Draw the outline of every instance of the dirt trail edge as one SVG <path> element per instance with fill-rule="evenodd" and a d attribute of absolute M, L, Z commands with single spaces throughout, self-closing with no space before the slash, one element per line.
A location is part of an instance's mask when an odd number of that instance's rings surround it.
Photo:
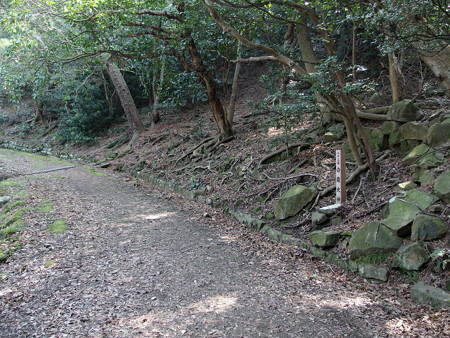
<path fill-rule="evenodd" d="M 259 234 L 242 234 L 242 229 L 232 229 L 213 219 L 208 221 L 180 200 L 166 200 L 146 189 L 125 181 L 123 177 L 89 171 L 86 167 L 78 165 L 70 169 L 16 177 L 27 190 L 27 202 L 35 209 L 27 213 L 27 227 L 21 234 L 24 246 L 5 263 L 0 265 L 0 337 L 284 337 L 359 337 L 392 336 L 399 332 L 399 325 L 415 325 L 409 312 L 402 313 L 388 295 L 375 295 L 367 290 L 378 286 L 365 283 L 358 277 L 347 275 L 337 268 L 329 268 L 322 263 L 312 263 L 310 257 L 299 257 L 290 261 L 260 250 L 250 250 L 244 238 Z M 0 150 L 0 166 L 14 175 L 60 167 L 62 163 L 53 163 L 48 159 Z M 49 233 L 46 228 L 57 219 L 67 223 L 68 230 L 60 234 Z M 51 204 L 51 210 L 39 211 L 38 205 Z M 417 313 L 417 322 L 431 315 Z"/>

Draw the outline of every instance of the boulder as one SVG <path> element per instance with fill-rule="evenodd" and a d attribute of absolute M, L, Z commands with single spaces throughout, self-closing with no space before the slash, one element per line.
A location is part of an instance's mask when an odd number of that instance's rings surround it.
<path fill-rule="evenodd" d="M 349 245 L 350 256 L 352 260 L 359 257 L 381 254 L 393 254 L 399 249 L 402 244 L 403 240 L 395 234 L 396 233 L 379 222 L 374 221 L 365 224 L 359 229 L 354 232 L 350 240 Z"/>
<path fill-rule="evenodd" d="M 381 132 L 385 135 L 390 135 L 394 132 L 399 130 L 400 123 L 393 121 L 385 121 L 382 126 L 381 128 Z"/>
<path fill-rule="evenodd" d="M 393 131 L 389 136 L 388 143 L 389 141 L 389 147 L 392 148 L 398 146 L 403 140 L 399 131 Z"/>
<path fill-rule="evenodd" d="M 410 165 L 414 163 L 424 156 L 426 154 L 431 151 L 431 148 L 426 145 L 422 143 L 413 149 L 403 158 L 403 162 Z"/>
<path fill-rule="evenodd" d="M 418 166 L 415 166 L 412 171 L 411 177 L 414 182 L 418 182 L 422 187 L 425 186 L 432 184 L 434 181 L 434 177 L 433 172 L 427 169 L 424 169 Z"/>
<path fill-rule="evenodd" d="M 344 124 L 334 124 L 329 127 L 327 131 L 324 135 L 323 137 L 323 141 L 324 143 L 333 142 L 337 141 L 343 138 L 345 134 L 345 129 Z"/>
<path fill-rule="evenodd" d="M 396 232 L 398 236 L 406 236 L 410 234 L 411 230 L 411 223 L 420 212 L 425 209 L 438 200 L 436 196 L 417 190 L 412 190 L 407 192 L 403 198 L 399 198 L 395 197 L 390 200 L 383 212 L 383 216 L 382 223 Z"/>
<path fill-rule="evenodd" d="M 282 220 L 295 215 L 307 205 L 311 201 L 315 198 L 318 192 L 316 188 L 299 185 L 291 188 L 289 190 L 282 194 L 275 207 L 275 216 L 278 220 Z"/>
<path fill-rule="evenodd" d="M 364 263 L 358 265 L 358 271 L 360 275 L 364 278 L 371 280 L 374 280 L 386 282 L 388 280 L 388 276 L 389 272 L 387 268 L 383 267 L 376 266 L 371 264 L 364 264 Z"/>
<path fill-rule="evenodd" d="M 404 153 L 407 153 L 413 150 L 413 149 L 421 144 L 421 141 L 415 140 L 407 140 L 403 139 L 400 145 L 400 151 Z"/>
<path fill-rule="evenodd" d="M 448 230 L 448 226 L 442 219 L 438 217 L 421 214 L 416 217 L 413 222 L 411 229 L 411 240 L 415 241 L 422 240 L 432 240 L 437 239 L 442 237 L 446 234 Z"/>
<path fill-rule="evenodd" d="M 428 154 L 427 154 L 421 158 L 420 158 L 418 162 L 418 166 L 422 168 L 427 169 L 435 168 L 445 163 L 445 157 L 442 153 L 438 152 L 432 152 Z"/>
<path fill-rule="evenodd" d="M 399 249 L 395 254 L 393 258 L 392 266 L 396 268 L 400 268 L 406 270 L 419 270 L 423 265 L 429 261 L 430 257 L 429 253 L 424 247 L 423 242 L 413 242 L 400 247 Z"/>
<path fill-rule="evenodd" d="M 422 141 L 426 138 L 427 134 L 427 129 L 423 124 L 416 122 L 407 122 L 399 127 L 399 131 L 401 135 L 404 139 L 411 140 L 418 140 Z"/>
<path fill-rule="evenodd" d="M 448 120 L 443 121 L 443 122 L 432 125 L 428 130 L 425 138 L 425 142 L 431 147 L 435 148 L 440 146 L 446 143 L 450 142 L 450 120 L 446 119 Z"/>
<path fill-rule="evenodd" d="M 392 104 L 388 109 L 386 116 L 388 120 L 392 120 L 402 122 L 416 121 L 420 120 L 423 116 L 418 108 L 414 104 L 411 100 L 402 100 L 402 101 Z"/>
<path fill-rule="evenodd" d="M 314 231 L 309 234 L 309 236 L 312 242 L 315 246 L 322 247 L 330 247 L 334 246 L 338 243 L 339 239 L 339 236 L 340 232 L 338 231 L 325 231 L 317 230 L 319 231 Z"/>
<path fill-rule="evenodd" d="M 339 141 L 342 137 L 338 135 L 335 133 L 329 131 L 325 133 L 323 137 L 323 142 L 325 143 L 329 143 Z"/>
<path fill-rule="evenodd" d="M 430 305 L 437 308 L 450 308 L 450 293 L 444 291 L 444 290 L 419 282 L 411 290 L 411 298 L 415 301 L 420 302 L 418 303 Z"/>
<path fill-rule="evenodd" d="M 450 203 L 450 171 L 445 171 L 436 178 L 433 188 L 433 193 L 437 196 L 443 201 L 448 204 Z"/>
<path fill-rule="evenodd" d="M 374 146 L 373 147 L 374 151 L 378 151 L 387 149 L 388 147 L 388 140 L 382 132 L 378 130 L 374 129 L 373 131 L 372 129 L 369 135 L 369 143 Z"/>

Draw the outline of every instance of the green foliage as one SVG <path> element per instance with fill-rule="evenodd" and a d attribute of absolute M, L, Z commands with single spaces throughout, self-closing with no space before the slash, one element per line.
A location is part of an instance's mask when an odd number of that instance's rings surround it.
<path fill-rule="evenodd" d="M 44 101 L 43 104 L 49 111 L 57 111 L 60 118 L 58 133 L 58 137 L 62 142 L 71 141 L 77 143 L 88 142 L 92 141 L 112 124 L 116 119 L 111 113 L 108 108 L 108 103 L 104 95 L 103 90 L 96 82 L 86 83 L 73 94 L 71 94 L 67 87 L 60 88 L 63 92 L 55 90 L 51 92 L 52 95 L 48 96 L 48 101 Z M 65 103 L 64 107 L 61 106 L 60 102 L 56 99 L 61 96 Z"/>
<path fill-rule="evenodd" d="M 434 265 L 433 267 L 436 272 L 440 272 L 448 270 L 450 267 L 450 249 L 446 248 L 440 248 L 435 250 L 434 250 L 432 254 L 431 253 L 431 258 Z"/>
<path fill-rule="evenodd" d="M 260 101 L 256 104 L 254 113 L 263 113 L 266 117 L 266 125 L 270 128 L 274 128 L 279 131 L 275 137 L 271 138 L 269 142 L 271 146 L 276 146 L 280 144 L 289 145 L 296 137 L 296 133 L 302 121 L 308 119 L 309 115 L 317 111 L 318 109 L 313 93 L 309 91 L 300 92 L 297 88 L 297 83 L 293 82 L 288 85 L 285 91 L 276 88 L 277 77 L 271 76 L 262 76 L 260 81 L 265 83 L 269 90 L 272 89 L 273 92 L 262 101 Z"/>

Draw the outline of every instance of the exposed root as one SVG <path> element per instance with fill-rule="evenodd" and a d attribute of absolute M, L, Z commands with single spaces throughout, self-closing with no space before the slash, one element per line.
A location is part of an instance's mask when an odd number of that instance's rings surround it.
<path fill-rule="evenodd" d="M 234 139 L 234 136 L 231 136 L 224 139 L 220 139 L 220 137 L 212 137 L 204 139 L 200 143 L 189 150 L 179 158 L 175 162 L 177 163 L 182 160 L 188 157 L 197 158 L 208 156 L 216 150 L 222 145 Z"/>
<path fill-rule="evenodd" d="M 311 146 L 310 145 L 305 143 L 298 143 L 290 145 L 286 148 L 284 148 L 273 152 L 261 159 L 259 163 L 259 166 L 266 164 L 269 160 L 276 156 L 281 154 L 287 151 L 289 152 L 291 150 L 295 148 L 300 148 L 300 150 L 307 149 Z"/>

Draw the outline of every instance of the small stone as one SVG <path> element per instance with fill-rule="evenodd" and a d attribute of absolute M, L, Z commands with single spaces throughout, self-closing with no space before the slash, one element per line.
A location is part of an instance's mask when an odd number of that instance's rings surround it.
<path fill-rule="evenodd" d="M 431 212 L 435 214 L 440 214 L 444 211 L 444 207 L 441 205 L 435 204 L 437 205 L 432 205 L 427 209 Z"/>
<path fill-rule="evenodd" d="M 313 187 L 309 187 L 300 185 L 298 185 L 291 188 L 283 194 L 276 204 L 275 209 L 275 216 L 278 220 L 282 220 L 295 215 L 307 205 L 311 201 L 315 198 L 318 193 L 317 189 Z"/>
<path fill-rule="evenodd" d="M 329 217 L 323 213 L 319 212 L 313 212 L 311 217 L 311 221 L 313 225 L 321 225 L 325 223 L 329 220 Z"/>
<path fill-rule="evenodd" d="M 341 137 L 338 135 L 332 132 L 326 132 L 323 137 L 323 142 L 325 143 L 329 143 L 339 141 Z"/>
<path fill-rule="evenodd" d="M 403 139 L 400 134 L 399 131 L 394 131 L 389 135 L 388 144 L 389 142 L 389 147 L 395 147 L 399 145 L 403 140 Z"/>
<path fill-rule="evenodd" d="M 417 186 L 418 185 L 413 182 L 409 181 L 401 183 L 398 185 L 401 189 L 406 190 L 411 190 L 416 188 Z"/>
<path fill-rule="evenodd" d="M 329 217 L 333 216 L 342 205 L 340 204 L 335 204 L 327 206 L 326 206 L 319 209 L 319 211 Z"/>
<path fill-rule="evenodd" d="M 403 198 L 392 198 L 386 206 L 383 215 L 382 223 L 389 227 L 392 230 L 396 231 L 397 235 L 401 237 L 409 235 L 411 231 L 411 223 L 422 210 L 427 208 L 438 200 L 438 197 L 418 190 L 409 190 Z"/>
<path fill-rule="evenodd" d="M 445 157 L 442 153 L 438 152 L 430 152 L 432 153 L 428 154 L 423 157 L 419 159 L 418 164 L 421 168 L 428 169 L 435 168 L 445 163 Z"/>

